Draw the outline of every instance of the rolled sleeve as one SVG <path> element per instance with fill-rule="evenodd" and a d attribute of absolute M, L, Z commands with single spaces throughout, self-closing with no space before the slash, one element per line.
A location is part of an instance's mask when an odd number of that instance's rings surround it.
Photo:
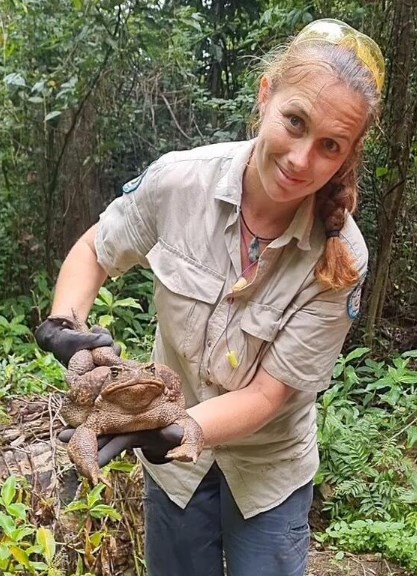
<path fill-rule="evenodd" d="M 318 392 L 327 388 L 330 383 L 333 369 L 352 321 L 348 314 L 347 305 L 353 289 L 329 292 L 312 300 L 294 312 L 280 331 L 265 355 L 262 362 L 263 368 L 273 377 L 291 387 L 303 391 Z"/>
<path fill-rule="evenodd" d="M 98 262 L 105 269 L 109 276 L 118 276 L 137 264 L 148 269 L 149 265 L 146 256 L 157 241 L 157 221 L 155 208 L 157 188 L 158 165 L 152 165 L 145 173 L 127 184 L 123 188 L 123 195 L 113 201 L 101 215 L 98 227 L 95 244 Z"/>

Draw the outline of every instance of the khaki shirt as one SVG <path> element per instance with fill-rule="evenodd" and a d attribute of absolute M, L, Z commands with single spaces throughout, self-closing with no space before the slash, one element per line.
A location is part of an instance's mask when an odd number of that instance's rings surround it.
<path fill-rule="evenodd" d="M 113 202 L 101 216 L 96 243 L 98 261 L 110 276 L 117 276 L 135 265 L 151 268 L 155 275 L 154 299 L 159 319 L 153 356 L 156 361 L 167 364 L 180 375 L 188 407 L 210 398 L 248 385 L 260 365 L 271 375 L 296 390 L 275 419 L 253 435 L 203 451 L 196 465 L 175 462 L 160 466 L 151 465 L 141 456 L 143 462 L 153 478 L 179 506 L 185 507 L 202 478 L 215 460 L 223 472 L 243 516 L 247 518 L 278 505 L 296 489 L 312 479 L 318 467 L 315 402 L 317 393 L 329 386 L 333 368 L 352 320 L 359 308 L 360 288 L 335 291 L 325 289 L 314 279 L 314 267 L 324 248 L 325 237 L 322 225 L 314 215 L 314 197 L 310 196 L 301 205 L 287 231 L 269 244 L 261 256 L 255 278 L 239 291 L 232 291 L 241 274 L 239 211 L 242 191 L 242 176 L 255 141 L 211 145 L 187 151 L 168 153 L 150 166 L 145 173 L 124 186 L 124 195 Z M 342 232 L 342 237 L 356 260 L 361 276 L 366 272 L 367 252 L 364 240 L 350 215 Z M 240 364 L 234 369 L 227 360 L 226 329 L 229 349 L 235 351 Z"/>

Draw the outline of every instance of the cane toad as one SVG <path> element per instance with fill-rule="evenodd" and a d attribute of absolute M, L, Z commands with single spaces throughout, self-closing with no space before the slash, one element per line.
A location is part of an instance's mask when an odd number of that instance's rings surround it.
<path fill-rule="evenodd" d="M 68 445 L 69 457 L 81 474 L 85 476 L 94 484 L 103 479 L 99 472 L 97 457 L 98 447 L 97 436 L 104 434 L 113 434 L 160 428 L 176 423 L 183 428 L 184 432 L 181 444 L 168 452 L 165 457 L 187 462 L 191 460 L 195 463 L 203 447 L 203 433 L 197 422 L 187 414 L 179 377 L 167 366 L 153 362 L 145 363 L 122 360 L 109 346 L 90 350 L 80 350 L 70 360 L 66 378 L 70 388 L 64 402 L 62 413 L 68 424 L 77 428 Z M 80 329 L 85 332 L 88 328 L 74 315 L 73 319 L 55 316 L 50 318 L 65 324 L 66 327 Z"/>

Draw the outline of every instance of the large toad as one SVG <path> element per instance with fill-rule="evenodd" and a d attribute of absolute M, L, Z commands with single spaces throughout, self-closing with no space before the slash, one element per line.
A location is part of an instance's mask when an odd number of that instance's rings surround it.
<path fill-rule="evenodd" d="M 80 350 L 70 360 L 66 378 L 70 388 L 65 398 L 62 413 L 68 424 L 76 429 L 68 445 L 69 457 L 81 474 L 85 476 L 94 484 L 103 479 L 99 472 L 97 457 L 98 448 L 97 435 L 122 433 L 160 428 L 176 423 L 183 428 L 184 432 L 181 444 L 168 452 L 166 458 L 184 461 L 196 461 L 203 447 L 203 433 L 198 423 L 187 414 L 179 377 L 167 366 L 152 362 L 143 364 L 138 362 L 121 360 L 109 346 L 90 350 Z M 89 329 L 74 314 L 74 318 L 53 316 L 49 318 L 71 328 L 84 331 Z"/>

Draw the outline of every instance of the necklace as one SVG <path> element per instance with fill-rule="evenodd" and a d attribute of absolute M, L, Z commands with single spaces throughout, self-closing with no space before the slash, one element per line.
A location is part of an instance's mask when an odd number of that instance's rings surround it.
<path fill-rule="evenodd" d="M 271 238 L 265 238 L 258 235 L 254 234 L 248 226 L 243 215 L 243 211 L 240 209 L 240 213 L 241 219 L 243 224 L 246 229 L 251 235 L 253 237 L 249 245 L 248 250 L 248 255 L 249 261 L 253 263 L 258 261 L 260 256 L 260 242 L 264 242 L 269 243 L 276 239 L 275 237 Z"/>

